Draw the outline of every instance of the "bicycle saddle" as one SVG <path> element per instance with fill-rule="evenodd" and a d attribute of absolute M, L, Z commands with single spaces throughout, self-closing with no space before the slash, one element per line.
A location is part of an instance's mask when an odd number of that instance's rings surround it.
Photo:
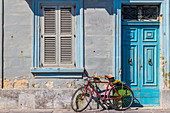
<path fill-rule="evenodd" d="M 106 78 L 110 79 L 114 79 L 114 77 L 113 76 L 105 75 Z"/>

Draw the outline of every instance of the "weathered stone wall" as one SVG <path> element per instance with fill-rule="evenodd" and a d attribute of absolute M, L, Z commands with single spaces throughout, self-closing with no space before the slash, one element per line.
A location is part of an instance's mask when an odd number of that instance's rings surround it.
<path fill-rule="evenodd" d="M 0 109 L 36 109 L 47 108 L 47 109 L 51 108 L 56 109 L 56 108 L 61 109 L 66 108 L 64 109 L 68 109 L 72 106 L 70 106 L 71 96 L 73 95 L 73 91 L 75 91 L 71 88 L 72 89 L 38 89 L 19 89 L 11 90 L 13 89 L 0 90 Z"/>
<path fill-rule="evenodd" d="M 161 92 L 162 98 L 162 108 L 167 109 L 169 109 L 170 107 L 170 95 L 169 97 L 170 93 L 170 90 L 162 90 L 162 94 Z"/>

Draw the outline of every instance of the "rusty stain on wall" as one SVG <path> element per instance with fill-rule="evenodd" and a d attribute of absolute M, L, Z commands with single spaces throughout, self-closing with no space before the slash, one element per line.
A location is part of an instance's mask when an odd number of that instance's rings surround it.
<path fill-rule="evenodd" d="M 160 23 L 161 25 L 162 23 L 162 19 L 163 15 L 161 13 L 159 17 Z"/>
<path fill-rule="evenodd" d="M 21 55 L 23 58 L 23 51 L 21 51 Z"/>

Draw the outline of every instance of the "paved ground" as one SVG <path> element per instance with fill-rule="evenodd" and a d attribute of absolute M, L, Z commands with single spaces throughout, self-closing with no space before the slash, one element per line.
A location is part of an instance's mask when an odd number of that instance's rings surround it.
<path fill-rule="evenodd" d="M 165 110 L 156 108 L 157 109 L 146 109 L 144 108 L 140 109 L 136 108 L 134 109 L 135 108 L 124 111 L 107 110 L 100 110 L 102 109 L 94 110 L 88 110 L 81 112 L 84 113 L 170 113 L 170 109 Z M 0 113 L 74 113 L 74 111 L 70 109 L 71 110 L 66 109 L 68 110 L 64 109 L 44 109 L 30 110 L 31 109 L 20 110 L 16 109 L 18 110 L 13 109 L 11 110 L 6 110 L 2 109 L 4 110 L 0 110 Z"/>

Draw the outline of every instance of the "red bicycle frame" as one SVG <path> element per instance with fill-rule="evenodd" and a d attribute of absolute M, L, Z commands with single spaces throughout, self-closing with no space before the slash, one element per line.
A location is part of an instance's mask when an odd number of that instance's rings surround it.
<path fill-rule="evenodd" d="M 85 88 L 88 88 L 89 85 L 92 89 L 98 95 L 98 97 L 100 97 L 101 99 L 103 99 L 103 100 L 113 100 L 113 99 L 120 99 L 121 98 L 121 95 L 118 93 L 118 91 L 114 88 L 115 85 L 114 86 L 110 83 L 110 81 L 107 82 L 106 81 L 90 81 L 88 80 L 87 85 L 85 85 Z M 90 85 L 90 83 L 107 83 L 107 86 L 103 97 L 93 87 L 92 85 Z M 108 96 L 110 96 L 108 95 L 110 91 L 113 88 L 113 90 L 120 96 L 115 98 L 109 98 Z M 94 78 L 94 77 L 89 77 L 85 72 L 84 73 L 88 78 Z M 108 88 L 110 84 L 111 88 L 109 89 L 109 91 L 108 90 Z M 107 94 L 107 98 L 105 98 L 106 97 L 106 94 Z M 107 92 L 109 92 L 107 93 Z M 90 90 L 91 91 L 91 90 Z"/>

